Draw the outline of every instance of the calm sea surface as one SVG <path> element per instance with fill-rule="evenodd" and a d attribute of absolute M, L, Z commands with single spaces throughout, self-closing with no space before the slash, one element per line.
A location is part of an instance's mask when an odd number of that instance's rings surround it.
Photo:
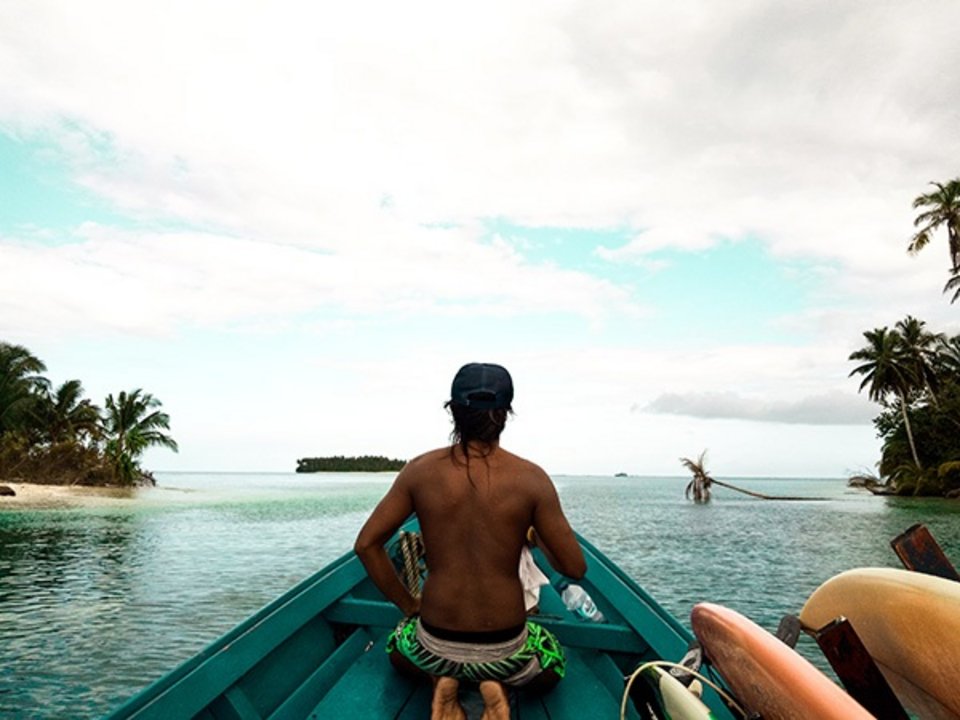
<path fill-rule="evenodd" d="M 158 474 L 159 488 L 141 491 L 122 508 L 0 512 L 0 718 L 61 718 L 98 717 L 206 645 L 286 589 L 347 551 L 363 521 L 391 482 L 392 474 Z M 842 480 L 802 479 L 746 479 L 729 481 L 762 493 L 827 498 L 808 502 L 761 501 L 718 487 L 709 506 L 695 506 L 682 497 L 687 478 L 626 478 L 558 476 L 554 478 L 571 523 L 687 625 L 692 604 L 705 600 L 730 606 L 772 631 L 783 614 L 798 612 L 806 596 L 831 575 L 858 566 L 899 566 L 888 541 L 915 522 L 925 522 L 955 562 L 960 560 L 960 504 L 940 500 L 883 498 L 848 489 Z M 813 642 L 802 637 L 798 650 L 825 668 Z"/>

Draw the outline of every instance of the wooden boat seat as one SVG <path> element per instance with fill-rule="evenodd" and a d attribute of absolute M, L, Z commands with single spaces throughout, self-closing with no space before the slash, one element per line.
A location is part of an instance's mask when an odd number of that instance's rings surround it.
<path fill-rule="evenodd" d="M 562 614 L 543 614 L 531 618 L 541 624 L 556 635 L 565 647 L 588 647 L 608 651 L 631 653 L 643 653 L 647 647 L 632 629 L 625 625 L 613 623 L 588 623 L 574 619 L 570 613 L 564 610 Z M 347 596 L 339 600 L 324 613 L 329 621 L 353 625 L 373 625 L 385 628 L 393 627 L 400 620 L 400 613 L 393 604 L 383 600 L 360 599 Z"/>

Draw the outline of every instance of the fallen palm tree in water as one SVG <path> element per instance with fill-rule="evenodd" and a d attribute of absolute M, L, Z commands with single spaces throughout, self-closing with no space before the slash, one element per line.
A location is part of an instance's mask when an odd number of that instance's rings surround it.
<path fill-rule="evenodd" d="M 693 477 L 686 487 L 684 495 L 688 499 L 692 498 L 695 503 L 701 504 L 709 502 L 711 494 L 710 487 L 714 484 L 741 493 L 764 500 L 825 500 L 826 498 L 791 496 L 781 496 L 769 495 L 745 489 L 717 480 L 710 475 L 705 468 L 706 450 L 704 450 L 695 461 L 689 458 L 680 458 L 681 463 L 692 473 Z"/>

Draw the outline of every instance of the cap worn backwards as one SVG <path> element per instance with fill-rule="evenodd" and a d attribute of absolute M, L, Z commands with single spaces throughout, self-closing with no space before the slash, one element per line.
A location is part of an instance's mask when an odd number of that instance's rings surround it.
<path fill-rule="evenodd" d="M 510 408 L 513 397 L 513 386 L 511 376 L 505 368 L 497 364 L 481 363 L 470 363 L 460 368 L 453 381 L 451 391 L 452 402 L 471 408 L 483 410 Z"/>

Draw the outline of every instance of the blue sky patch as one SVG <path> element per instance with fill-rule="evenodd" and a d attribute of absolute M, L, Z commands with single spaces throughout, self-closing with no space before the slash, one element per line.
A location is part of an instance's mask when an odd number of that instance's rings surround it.
<path fill-rule="evenodd" d="M 103 201 L 74 183 L 68 170 L 60 160 L 60 152 L 50 152 L 51 147 L 43 143 L 20 141 L 4 133 L 0 132 L 0 219 L 0 233 L 12 236 L 27 234 L 34 236 L 37 230 L 48 231 L 42 238 L 52 243 L 65 242 L 70 231 L 83 222 L 116 223 L 122 220 Z"/>
<path fill-rule="evenodd" d="M 532 264 L 544 263 L 601 277 L 627 290 L 638 305 L 652 311 L 625 322 L 626 326 L 609 334 L 629 344 L 637 341 L 633 333 L 655 332 L 659 340 L 683 345 L 707 341 L 736 343 L 769 342 L 803 342 L 794 331 L 779 330 L 777 320 L 807 308 L 821 283 L 814 262 L 773 257 L 760 238 L 721 239 L 711 248 L 693 251 L 663 248 L 645 256 L 646 263 L 625 259 L 621 262 L 605 260 L 596 253 L 599 247 L 614 249 L 626 245 L 637 231 L 629 228 L 590 229 L 584 228 L 524 227 L 501 218 L 487 221 L 491 240 L 496 234 L 512 244 Z"/>

